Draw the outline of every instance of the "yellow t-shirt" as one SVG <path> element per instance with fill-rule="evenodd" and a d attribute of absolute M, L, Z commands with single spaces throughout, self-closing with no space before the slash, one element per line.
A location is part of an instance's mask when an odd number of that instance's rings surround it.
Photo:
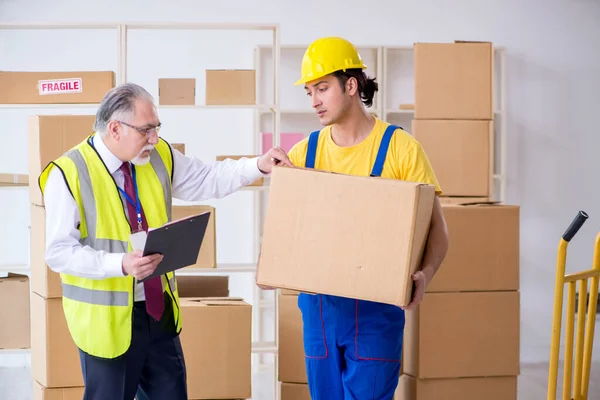
<path fill-rule="evenodd" d="M 369 176 L 374 165 L 382 138 L 386 129 L 390 124 L 376 118 L 375 126 L 367 138 L 360 143 L 349 147 L 341 147 L 335 144 L 331 137 L 331 127 L 327 126 L 320 132 L 314 168 L 342 174 L 365 176 Z M 391 140 L 381 176 L 387 178 L 430 184 L 436 186 L 436 192 L 439 196 L 442 191 L 429 161 L 420 143 L 404 130 L 397 129 L 393 135 Z M 293 146 L 288 155 L 292 163 L 300 168 L 305 166 L 308 141 L 308 137 Z"/>

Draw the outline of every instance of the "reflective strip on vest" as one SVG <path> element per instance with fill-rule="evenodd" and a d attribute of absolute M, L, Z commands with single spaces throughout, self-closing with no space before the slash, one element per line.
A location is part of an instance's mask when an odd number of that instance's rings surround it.
<path fill-rule="evenodd" d="M 110 291 L 106 291 L 83 288 L 63 283 L 62 285 L 63 297 L 76 301 L 95 305 L 112 306 L 128 306 L 129 302 L 129 292 Z"/>

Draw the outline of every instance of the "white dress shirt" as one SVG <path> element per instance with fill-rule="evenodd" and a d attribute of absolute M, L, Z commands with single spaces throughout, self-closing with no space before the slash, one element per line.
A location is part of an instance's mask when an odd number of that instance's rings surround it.
<path fill-rule="evenodd" d="M 49 174 L 44 197 L 46 212 L 46 248 L 45 257 L 47 265 L 55 272 L 94 279 L 100 279 L 124 276 L 122 269 L 122 260 L 125 253 L 109 253 L 79 244 L 80 233 L 77 228 L 80 222 L 80 215 L 78 207 L 67 186 L 59 169 L 55 167 Z M 174 161 L 174 173 L 172 187 L 172 197 L 186 201 L 198 201 L 223 197 L 260 178 L 262 174 L 257 165 L 257 158 L 234 160 L 228 159 L 217 163 L 206 164 L 197 159 L 188 157 L 173 149 Z M 94 141 L 95 148 L 119 187 L 124 188 L 124 177 L 120 168 L 122 161 L 112 154 L 98 134 Z M 145 300 L 143 284 L 137 282 L 135 292 L 135 301 Z"/>

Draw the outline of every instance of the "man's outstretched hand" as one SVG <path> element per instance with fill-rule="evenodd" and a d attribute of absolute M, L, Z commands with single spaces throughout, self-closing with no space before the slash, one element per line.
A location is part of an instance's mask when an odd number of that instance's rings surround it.
<path fill-rule="evenodd" d="M 274 165 L 282 165 L 292 167 L 294 166 L 288 157 L 285 151 L 279 147 L 272 148 L 258 159 L 258 167 L 263 174 L 270 174 Z"/>

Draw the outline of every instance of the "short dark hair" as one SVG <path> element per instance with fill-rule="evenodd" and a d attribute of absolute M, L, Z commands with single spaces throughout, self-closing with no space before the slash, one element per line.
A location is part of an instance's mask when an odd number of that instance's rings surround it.
<path fill-rule="evenodd" d="M 375 93 L 378 89 L 378 83 L 376 82 L 376 78 L 369 78 L 362 69 L 349 69 L 345 71 L 342 70 L 334 72 L 334 75 L 338 80 L 344 92 L 346 83 L 350 78 L 354 78 L 357 80 L 358 90 L 361 100 L 366 107 L 372 106 Z"/>

